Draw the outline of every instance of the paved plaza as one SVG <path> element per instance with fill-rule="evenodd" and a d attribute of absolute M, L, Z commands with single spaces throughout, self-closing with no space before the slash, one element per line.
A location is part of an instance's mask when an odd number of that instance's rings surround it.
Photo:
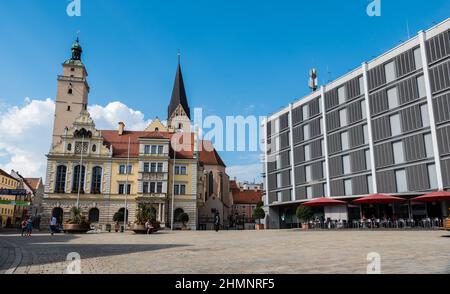
<path fill-rule="evenodd" d="M 368 252 L 378 252 L 381 257 L 381 273 L 450 273 L 450 232 L 442 231 L 326 231 L 274 230 L 272 231 L 222 231 L 218 233 L 207 231 L 179 231 L 175 232 L 165 231 L 152 235 L 135 235 L 131 233 L 103 233 L 80 235 L 66 235 L 62 234 L 51 236 L 45 233 L 38 233 L 31 237 L 22 237 L 17 234 L 0 232 L 0 273 L 64 273 L 69 263 L 65 260 L 70 252 L 78 252 L 81 257 L 81 273 L 172 273 L 183 274 L 198 273 L 202 274 L 215 273 L 266 273 L 270 274 L 281 273 L 293 274 L 304 273 L 366 273 Z"/>

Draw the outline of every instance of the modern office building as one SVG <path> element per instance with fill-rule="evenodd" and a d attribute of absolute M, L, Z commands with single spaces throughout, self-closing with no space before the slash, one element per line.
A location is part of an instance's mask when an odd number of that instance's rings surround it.
<path fill-rule="evenodd" d="M 313 93 L 294 102 L 266 119 L 263 126 L 266 131 L 264 142 L 266 147 L 264 172 L 266 192 L 264 199 L 268 214 L 266 224 L 270 228 L 288 227 L 296 221 L 295 210 L 299 203 L 315 198 L 326 197 L 350 200 L 375 193 L 384 193 L 409 198 L 434 190 L 450 188 L 450 18 L 428 30 L 420 32 L 413 38 L 334 81 L 321 87 Z M 395 204 L 399 214 L 407 210 L 416 217 L 427 214 L 427 210 L 444 215 L 448 214 L 449 203 L 438 202 L 426 206 L 413 203 L 411 212 L 407 205 Z M 356 207 L 325 207 L 325 218 L 360 218 Z"/>

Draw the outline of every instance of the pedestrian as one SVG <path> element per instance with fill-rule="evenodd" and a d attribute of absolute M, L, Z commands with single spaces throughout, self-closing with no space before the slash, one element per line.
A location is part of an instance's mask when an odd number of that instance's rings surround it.
<path fill-rule="evenodd" d="M 145 226 L 147 231 L 147 234 L 149 234 L 153 233 L 153 230 L 154 228 L 150 219 L 146 222 Z"/>
<path fill-rule="evenodd" d="M 27 225 L 27 236 L 31 236 L 33 228 L 33 222 L 31 218 L 32 217 L 28 218 Z"/>
<path fill-rule="evenodd" d="M 51 235 L 55 235 L 54 234 L 56 231 L 57 220 L 55 216 L 52 216 L 50 222 L 50 229 Z"/>
<path fill-rule="evenodd" d="M 25 218 L 21 223 L 21 236 L 24 236 L 25 232 L 26 234 L 27 226 L 27 221 Z"/>
<path fill-rule="evenodd" d="M 220 216 L 219 212 L 216 212 L 214 217 L 214 221 L 215 231 L 218 232 L 220 228 Z"/>

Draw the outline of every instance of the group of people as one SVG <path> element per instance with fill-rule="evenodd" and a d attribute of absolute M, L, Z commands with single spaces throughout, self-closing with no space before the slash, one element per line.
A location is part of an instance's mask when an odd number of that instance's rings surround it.
<path fill-rule="evenodd" d="M 24 236 L 31 236 L 33 228 L 33 221 L 31 217 L 29 217 L 25 219 L 21 222 L 21 235 Z"/>

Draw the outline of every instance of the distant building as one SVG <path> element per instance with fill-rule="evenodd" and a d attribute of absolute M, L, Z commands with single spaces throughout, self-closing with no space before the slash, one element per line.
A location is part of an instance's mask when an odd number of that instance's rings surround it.
<path fill-rule="evenodd" d="M 260 184 L 239 183 L 234 180 L 230 181 L 230 187 L 233 199 L 232 214 L 235 217 L 249 219 L 253 218 L 253 212 L 256 207 L 258 203 L 262 201 L 263 194 L 262 185 Z"/>
<path fill-rule="evenodd" d="M 42 212 L 42 208 L 41 206 L 45 188 L 43 183 L 42 178 L 25 178 L 17 171 L 12 170 L 10 174 L 20 182 L 19 187 L 21 189 L 25 189 L 27 193 L 27 196 L 17 196 L 21 198 L 15 200 L 19 200 L 31 202 L 31 206 L 27 207 L 16 207 L 16 224 L 18 218 L 20 222 L 26 215 L 35 216 Z"/>
<path fill-rule="evenodd" d="M 4 204 L 0 203 L 0 227 L 10 227 L 14 225 L 15 221 L 15 213 L 16 209 L 15 205 L 9 204 Z M 7 173 L 4 170 L 0 169 L 0 189 L 18 189 L 20 182 L 12 176 Z M 8 195 L 0 195 L 0 200 L 5 201 L 16 201 L 16 196 Z"/>

